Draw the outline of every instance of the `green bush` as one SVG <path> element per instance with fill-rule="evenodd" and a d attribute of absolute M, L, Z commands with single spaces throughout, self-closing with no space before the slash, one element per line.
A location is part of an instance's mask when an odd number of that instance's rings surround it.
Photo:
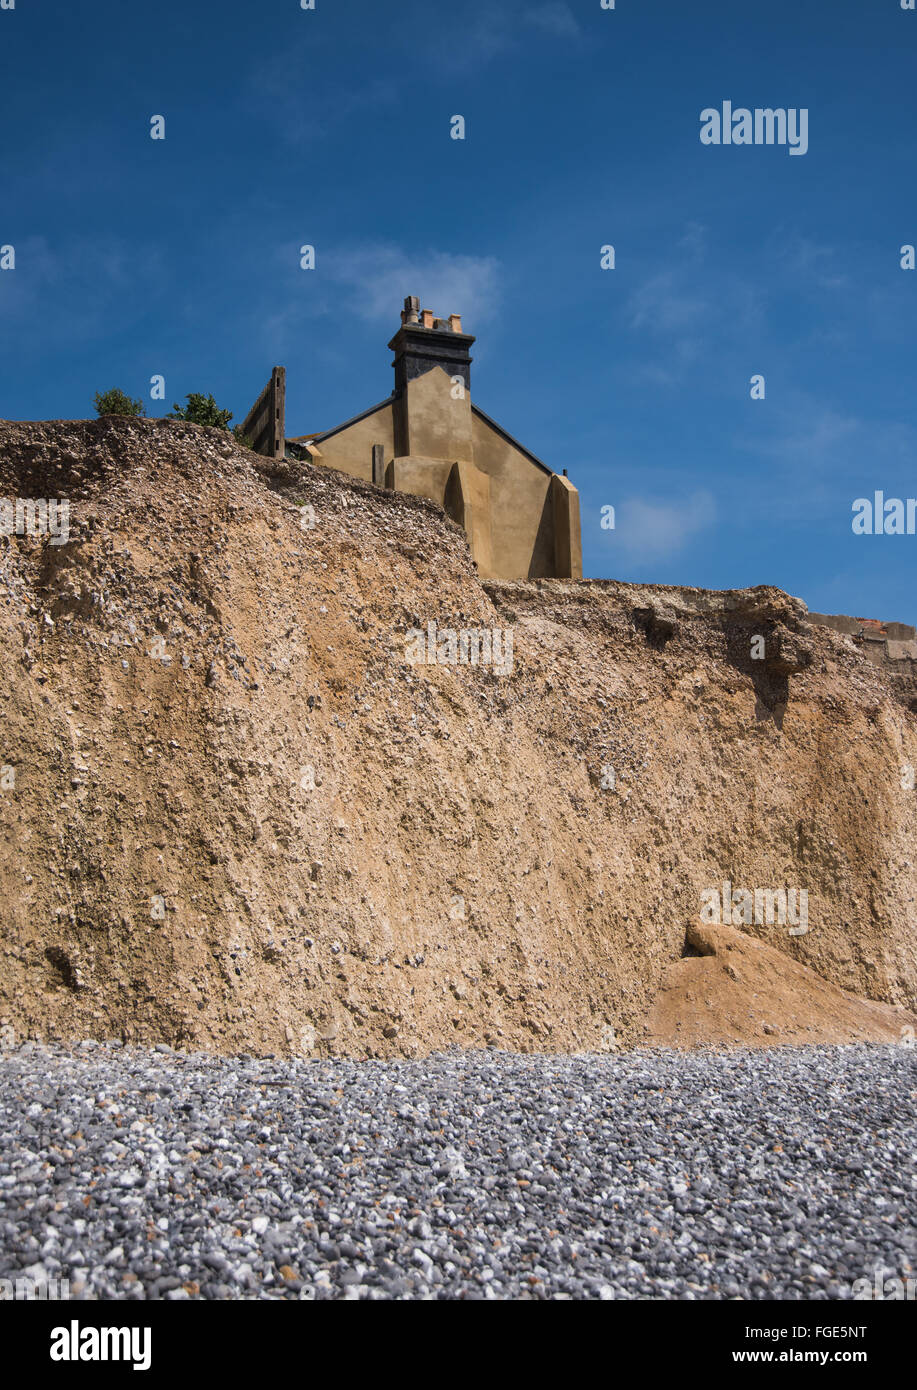
<path fill-rule="evenodd" d="M 187 405 L 183 407 L 176 403 L 168 418 L 183 420 L 200 425 L 228 430 L 233 412 L 219 409 L 212 394 L 206 396 L 201 393 L 189 393 L 187 397 Z"/>
<path fill-rule="evenodd" d="M 118 389 L 113 389 L 102 393 L 96 393 L 94 399 L 97 412 L 99 416 L 110 415 L 141 417 L 146 414 L 142 400 L 134 400 Z"/>

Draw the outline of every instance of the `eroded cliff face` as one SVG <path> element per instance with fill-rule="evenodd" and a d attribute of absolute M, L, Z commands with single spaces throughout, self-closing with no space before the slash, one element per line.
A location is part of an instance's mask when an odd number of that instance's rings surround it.
<path fill-rule="evenodd" d="M 849 638 L 807 624 L 804 605 L 773 589 L 721 593 L 585 581 L 479 582 L 462 532 L 431 504 L 305 465 L 273 465 L 237 447 L 225 434 L 174 422 L 108 420 L 0 425 L 0 497 L 70 500 L 70 540 L 0 539 L 2 901 L 0 1015 L 21 1037 L 110 1037 L 252 1051 L 409 1055 L 456 1045 L 555 1050 L 639 1041 L 666 970 L 680 958 L 706 889 L 807 890 L 808 932 L 752 922 L 743 929 L 843 989 L 894 1005 L 917 1005 L 917 793 L 902 789 L 902 764 L 917 764 L 917 721 Z M 408 662 L 407 633 L 433 622 L 441 629 L 512 632 L 512 668 Z"/>

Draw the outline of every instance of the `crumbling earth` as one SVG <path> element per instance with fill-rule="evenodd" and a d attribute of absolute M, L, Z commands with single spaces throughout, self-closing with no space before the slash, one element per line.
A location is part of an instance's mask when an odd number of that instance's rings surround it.
<path fill-rule="evenodd" d="M 70 541 L 12 535 L 0 541 L 1 1026 L 20 1039 L 112 1038 L 254 1053 L 411 1057 L 454 1046 L 559 1052 L 639 1042 L 659 991 L 683 957 L 702 891 L 725 879 L 753 888 L 806 888 L 811 928 L 802 936 L 754 924 L 745 931 L 838 990 L 902 1009 L 897 1029 L 909 1028 L 917 998 L 915 791 L 902 790 L 901 765 L 917 763 L 916 718 L 848 638 L 808 623 L 804 604 L 772 588 L 720 593 L 595 581 L 479 582 L 463 532 L 426 500 L 380 491 L 320 467 L 259 459 L 223 433 L 178 422 L 106 418 L 91 422 L 0 423 L 0 496 L 71 500 Z M 433 620 L 441 627 L 513 630 L 513 668 L 506 676 L 480 665 L 412 665 L 404 658 L 407 631 Z M 751 1005 L 719 1011 L 732 1041 L 760 1039 L 762 1022 L 781 1027 L 769 997 Z M 813 1042 L 823 1022 L 813 999 L 811 1034 L 794 995 L 794 1018 Z"/>

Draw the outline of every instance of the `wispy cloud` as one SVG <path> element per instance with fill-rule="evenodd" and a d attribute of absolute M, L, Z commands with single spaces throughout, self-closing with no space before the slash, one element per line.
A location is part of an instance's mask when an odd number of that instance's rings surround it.
<path fill-rule="evenodd" d="M 547 2 L 536 6 L 525 14 L 525 20 L 530 25 L 541 29 L 550 34 L 561 37 L 577 37 L 580 33 L 580 25 L 569 5 L 562 0 L 547 0 Z"/>
<path fill-rule="evenodd" d="M 470 0 L 450 12 L 421 0 L 412 7 L 402 1 L 391 20 L 377 58 L 382 74 L 367 82 L 345 86 L 325 72 L 331 65 L 327 39 L 301 38 L 280 53 L 257 63 L 244 79 L 243 98 L 247 107 L 271 122 L 283 140 L 294 146 L 304 146 L 319 140 L 327 140 L 332 131 L 350 117 L 382 110 L 431 82 L 476 74 L 495 60 L 514 55 L 528 44 L 579 40 L 582 27 L 567 0 L 545 0 L 533 6 L 526 0 Z"/>
<path fill-rule="evenodd" d="M 803 464 L 811 468 L 829 465 L 836 467 L 842 454 L 846 459 L 850 446 L 857 447 L 862 440 L 864 422 L 856 417 L 809 401 L 790 410 L 780 408 L 771 433 L 757 439 L 746 437 L 742 442 L 746 450 L 766 458 L 794 465 Z"/>
<path fill-rule="evenodd" d="M 309 296 L 283 295 L 283 308 L 251 325 L 253 330 L 279 350 L 300 336 L 306 323 L 341 311 L 393 332 L 406 296 L 418 295 L 424 308 L 432 309 L 439 318 L 456 312 L 477 329 L 495 318 L 502 295 L 502 265 L 496 257 L 479 257 L 426 248 L 405 248 L 392 243 L 370 242 L 320 253 L 314 291 L 310 274 Z M 288 246 L 278 253 L 278 264 L 286 268 L 285 279 L 302 278 L 302 272 L 289 270 L 292 258 Z"/>
<path fill-rule="evenodd" d="M 676 553 L 697 535 L 712 526 L 716 518 L 716 502 L 708 491 L 696 491 L 682 501 L 663 501 L 633 496 L 624 499 L 615 512 L 616 529 L 605 533 L 615 550 L 630 559 L 653 560 Z"/>
<path fill-rule="evenodd" d="M 81 343 L 113 332 L 147 310 L 150 299 L 163 283 L 163 258 L 159 248 L 112 237 L 82 237 L 55 245 L 44 236 L 32 236 L 16 245 L 16 269 L 0 275 L 0 314 L 7 326 L 15 325 L 19 344 L 47 343 L 49 332 L 59 342 Z M 53 311 L 40 314 L 35 308 L 53 294 Z"/>
<path fill-rule="evenodd" d="M 426 11 L 431 26 L 428 40 L 424 46 L 427 61 L 433 64 L 436 71 L 457 75 L 478 70 L 487 63 L 516 51 L 536 34 L 553 39 L 576 40 L 582 33 L 576 15 L 566 0 L 546 0 L 532 7 L 523 0 L 505 0 L 501 3 L 488 0 L 474 9 L 464 8 L 457 12 L 454 28 L 444 30 L 437 11 Z"/>
<path fill-rule="evenodd" d="M 692 285 L 688 285 L 684 271 L 668 270 L 653 275 L 634 291 L 625 305 L 625 314 L 631 326 L 640 336 L 652 336 L 654 348 L 653 361 L 632 363 L 630 374 L 633 380 L 667 387 L 674 386 L 703 350 L 704 337 L 713 319 L 714 309 L 712 301 Z M 660 351 L 658 339 L 664 339 L 664 349 Z"/>
<path fill-rule="evenodd" d="M 698 261 L 703 260 L 706 253 L 707 243 L 707 231 L 706 226 L 692 219 L 687 224 L 684 232 L 677 244 L 680 248 L 692 255 Z"/>
<path fill-rule="evenodd" d="M 752 419 L 761 421 L 760 430 L 750 427 L 731 441 L 734 451 L 762 461 L 754 472 L 740 467 L 742 505 L 747 512 L 766 516 L 773 522 L 794 522 L 803 514 L 813 517 L 849 517 L 849 506 L 855 496 L 868 494 L 874 487 L 884 487 L 891 495 L 906 495 L 917 446 L 917 428 L 908 422 L 889 418 L 867 418 L 826 405 L 807 394 L 798 393 L 785 403 L 774 403 L 771 419 L 755 410 Z"/>
<path fill-rule="evenodd" d="M 786 277 L 794 283 L 806 286 L 810 289 L 824 289 L 835 291 L 850 284 L 850 276 L 839 264 L 840 253 L 837 247 L 817 242 L 793 230 L 782 227 L 775 228 L 768 241 L 767 253 L 770 264 L 781 269 Z M 849 255 L 849 250 L 843 254 Z"/>
<path fill-rule="evenodd" d="M 637 328 L 647 328 L 667 335 L 695 329 L 711 316 L 712 302 L 699 293 L 681 288 L 681 279 L 673 269 L 651 277 L 631 295 L 627 308 L 631 326 Z"/>
<path fill-rule="evenodd" d="M 242 96 L 247 108 L 268 119 L 283 141 L 291 146 L 300 147 L 328 140 L 333 130 L 352 116 L 367 115 L 393 105 L 404 92 L 404 80 L 391 76 L 380 76 L 361 84 L 343 88 L 332 79 L 313 74 L 307 85 L 302 82 L 302 70 L 308 60 L 301 49 L 290 51 L 270 61 L 259 64 L 247 78 Z"/>
<path fill-rule="evenodd" d="M 455 312 L 482 324 L 494 315 L 500 291 L 500 265 L 495 257 L 478 257 L 433 250 L 409 251 L 393 245 L 371 244 L 356 249 L 328 254 L 326 261 L 327 273 L 341 286 L 356 313 L 368 320 L 390 322 L 400 308 L 405 295 L 417 294 L 424 307 L 432 308 L 440 317 Z"/>
<path fill-rule="evenodd" d="M 706 226 L 690 220 L 677 242 L 679 258 L 665 269 L 653 271 L 635 287 L 624 304 L 624 318 L 635 337 L 635 355 L 629 372 L 633 381 L 670 386 L 677 384 L 700 359 L 707 361 L 731 352 L 737 340 L 744 344 L 760 331 L 763 318 L 762 292 L 748 278 L 709 262 Z M 652 347 L 652 361 L 640 361 L 636 355 L 647 341 Z"/>

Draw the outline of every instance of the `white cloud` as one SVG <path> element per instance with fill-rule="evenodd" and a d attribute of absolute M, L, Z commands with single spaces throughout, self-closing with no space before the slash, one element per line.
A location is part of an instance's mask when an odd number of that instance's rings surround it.
<path fill-rule="evenodd" d="M 839 264 L 839 251 L 834 245 L 819 243 L 794 231 L 779 226 L 771 235 L 768 241 L 768 254 L 778 265 L 782 265 L 790 282 L 803 282 L 809 288 L 820 288 L 835 291 L 849 285 L 850 278 L 845 268 Z"/>
<path fill-rule="evenodd" d="M 678 242 L 678 246 L 691 254 L 697 261 L 701 261 L 705 258 L 707 246 L 707 228 L 702 224 L 691 219 L 686 225 L 685 232 Z"/>
<path fill-rule="evenodd" d="M 765 462 L 757 473 L 745 473 L 744 506 L 779 523 L 797 521 L 802 513 L 812 517 L 836 517 L 840 510 L 847 516 L 850 499 L 868 494 L 873 486 L 882 487 L 891 495 L 906 495 L 917 444 L 917 430 L 909 421 L 859 417 L 821 404 L 804 394 L 776 410 L 772 426 L 758 436 L 751 428 L 733 440 L 733 447 Z"/>
<path fill-rule="evenodd" d="M 553 35 L 563 37 L 574 37 L 580 34 L 580 26 L 570 6 L 562 0 L 547 0 L 547 2 L 537 6 L 526 14 L 527 22 Z"/>
<path fill-rule="evenodd" d="M 711 493 L 698 490 L 682 501 L 659 501 L 638 497 L 625 498 L 615 510 L 616 530 L 605 533 L 616 550 L 630 558 L 653 560 L 671 555 L 682 549 L 689 540 L 711 526 L 716 518 L 716 503 Z"/>
<path fill-rule="evenodd" d="M 762 331 L 764 302 L 761 289 L 743 277 L 716 265 L 702 275 L 698 269 L 707 259 L 706 230 L 700 223 L 688 222 L 678 244 L 685 258 L 666 270 L 654 272 L 631 292 L 623 310 L 630 328 L 635 331 L 635 353 L 628 367 L 631 380 L 670 387 L 684 380 L 690 369 L 702 361 L 708 366 L 733 361 L 736 348 L 746 349 L 749 337 Z M 637 355 L 642 345 L 651 349 L 653 360 L 641 362 Z"/>
<path fill-rule="evenodd" d="M 458 313 L 469 323 L 480 324 L 493 317 L 500 294 L 500 263 L 495 257 L 480 257 L 437 251 L 409 251 L 393 245 L 369 244 L 362 247 L 326 255 L 324 271 L 342 287 L 351 311 L 370 321 L 383 321 L 396 327 L 404 298 L 413 294 L 419 296 L 422 307 L 432 309 L 439 318 Z"/>
<path fill-rule="evenodd" d="M 310 81 L 303 85 L 302 72 L 310 67 L 310 55 L 302 46 L 293 44 L 281 54 L 255 66 L 241 85 L 241 98 L 247 108 L 270 122 L 281 140 L 295 148 L 326 142 L 339 126 L 355 115 L 371 119 L 375 113 L 395 104 L 404 93 L 404 82 L 395 76 L 383 75 L 350 87 L 344 87 L 318 72 L 310 72 Z"/>
<path fill-rule="evenodd" d="M 580 37 L 580 25 L 566 0 L 545 0 L 531 9 L 527 0 L 507 0 L 503 3 L 487 0 L 475 11 L 463 10 L 457 17 L 454 27 L 445 31 L 435 10 L 426 7 L 424 17 L 431 27 L 422 45 L 427 62 L 438 72 L 446 72 L 456 75 L 479 71 L 486 64 L 519 48 L 526 38 L 534 38 L 533 28 L 550 39 L 568 39 Z M 412 30 L 412 42 L 416 42 L 422 19 Z"/>
<path fill-rule="evenodd" d="M 699 294 L 680 290 L 677 285 L 677 276 L 672 270 L 654 275 L 630 296 L 627 308 L 632 326 L 638 328 L 649 328 L 658 332 L 669 334 L 695 327 L 707 318 L 711 309 L 710 301 Z"/>
<path fill-rule="evenodd" d="M 162 286 L 163 260 L 160 248 L 113 237 L 83 237 L 53 246 L 43 236 L 33 236 L 16 243 L 16 271 L 0 275 L 0 311 L 6 325 L 16 324 L 17 341 L 23 345 L 46 345 L 52 339 L 57 343 L 81 343 L 112 332 L 113 322 L 120 327 L 146 312 L 146 305 Z M 38 307 L 50 303 L 53 294 L 53 317 Z"/>
<path fill-rule="evenodd" d="M 863 422 L 856 417 L 842 414 L 829 407 L 820 407 L 814 402 L 807 401 L 803 406 L 790 411 L 781 411 L 778 420 L 783 429 L 759 440 L 745 440 L 745 446 L 749 451 L 794 465 L 804 464 L 810 467 L 827 464 L 837 465 L 840 450 L 846 456 L 848 444 L 855 444 L 862 433 Z"/>

